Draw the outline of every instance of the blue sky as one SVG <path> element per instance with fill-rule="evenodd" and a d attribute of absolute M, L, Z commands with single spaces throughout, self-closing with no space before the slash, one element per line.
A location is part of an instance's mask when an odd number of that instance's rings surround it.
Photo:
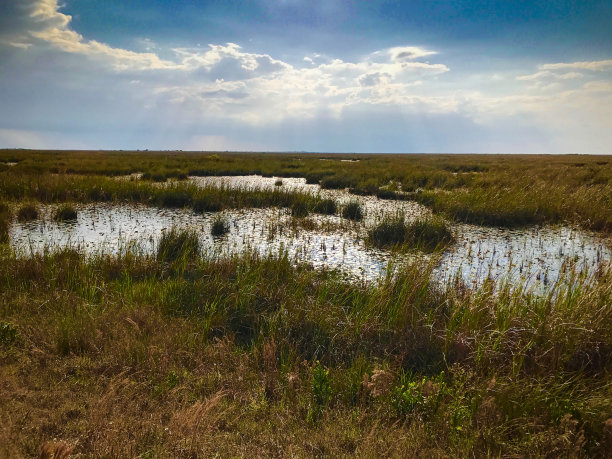
<path fill-rule="evenodd" d="M 285 0 L 217 1 L 79 0 L 5 0 L 0 5 L 0 147 L 138 149 L 395 152 L 612 153 L 612 1 L 397 1 Z"/>

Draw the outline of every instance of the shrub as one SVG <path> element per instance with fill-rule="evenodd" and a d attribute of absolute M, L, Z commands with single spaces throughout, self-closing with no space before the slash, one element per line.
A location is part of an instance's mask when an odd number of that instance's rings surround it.
<path fill-rule="evenodd" d="M 216 217 L 213 221 L 212 223 L 211 232 L 212 235 L 218 237 L 218 236 L 222 236 L 229 232 L 229 224 L 224 220 L 220 217 Z"/>
<path fill-rule="evenodd" d="M 70 205 L 61 205 L 56 211 L 54 215 L 54 220 L 60 222 L 68 221 L 72 221 L 77 219 L 77 212 L 75 208 Z"/>
<path fill-rule="evenodd" d="M 342 215 L 345 218 L 357 221 L 363 220 L 363 212 L 362 207 L 360 203 L 356 201 L 352 201 L 343 208 Z"/>
<path fill-rule="evenodd" d="M 200 244 L 198 236 L 196 232 L 192 230 L 182 230 L 175 227 L 164 233 L 160 239 L 157 251 L 157 260 L 170 262 L 181 258 L 195 258 L 199 253 Z"/>
<path fill-rule="evenodd" d="M 38 211 L 35 205 L 31 204 L 26 204 L 21 207 L 18 212 L 17 217 L 19 222 L 25 222 L 34 220 L 38 218 Z"/>

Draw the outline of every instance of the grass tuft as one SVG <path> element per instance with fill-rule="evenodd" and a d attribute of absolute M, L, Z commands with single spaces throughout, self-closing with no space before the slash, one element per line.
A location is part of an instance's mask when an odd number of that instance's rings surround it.
<path fill-rule="evenodd" d="M 442 218 L 436 217 L 432 217 L 425 219 L 420 219 L 406 224 L 404 215 L 401 214 L 395 217 L 386 219 L 369 231 L 368 238 L 369 242 L 378 247 L 387 247 L 407 244 L 414 248 L 430 252 L 443 248 L 450 244 L 455 239 L 447 224 Z"/>
<path fill-rule="evenodd" d="M 159 242 L 157 250 L 157 261 L 171 262 L 180 259 L 186 259 L 184 260 L 194 259 L 199 255 L 200 245 L 198 235 L 194 230 L 184 229 L 180 229 L 176 227 L 172 227 L 169 231 L 164 232 Z"/>
<path fill-rule="evenodd" d="M 359 221 L 363 219 L 363 210 L 361 204 L 357 201 L 352 201 L 345 205 L 342 211 L 342 216 L 345 218 L 356 221 Z"/>
<path fill-rule="evenodd" d="M 35 204 L 26 204 L 19 208 L 17 215 L 18 222 L 26 222 L 38 219 L 38 210 Z"/>
<path fill-rule="evenodd" d="M 75 208 L 70 205 L 66 204 L 67 205 L 62 205 L 56 209 L 54 216 L 54 220 L 58 222 L 73 221 L 77 219 L 77 212 Z"/>
<path fill-rule="evenodd" d="M 299 218 L 303 218 L 308 216 L 309 212 L 308 204 L 306 201 L 302 200 L 297 200 L 292 204 L 291 209 L 291 215 L 294 217 Z"/>
<path fill-rule="evenodd" d="M 327 215 L 334 215 L 337 211 L 337 205 L 335 201 L 331 199 L 323 199 L 316 203 L 314 207 L 314 212 Z"/>
<path fill-rule="evenodd" d="M 211 230 L 211 234 L 216 237 L 222 236 L 228 233 L 230 229 L 229 224 L 222 217 L 218 216 L 213 220 Z"/>

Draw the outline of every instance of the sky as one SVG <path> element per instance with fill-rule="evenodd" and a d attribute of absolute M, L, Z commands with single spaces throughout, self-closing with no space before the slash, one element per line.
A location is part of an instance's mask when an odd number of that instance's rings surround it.
<path fill-rule="evenodd" d="M 71 149 L 142 149 L 426 153 L 557 153 L 612 154 L 612 0 L 402 0 L 183 0 L 1 0 L 0 5 L 0 147 Z"/>

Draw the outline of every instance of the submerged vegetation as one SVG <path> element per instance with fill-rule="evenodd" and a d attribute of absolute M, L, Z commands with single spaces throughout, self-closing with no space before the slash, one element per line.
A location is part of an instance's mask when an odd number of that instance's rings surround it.
<path fill-rule="evenodd" d="M 2 455 L 36 455 L 39 445 L 54 438 L 66 440 L 84 455 L 156 456 L 310 454 L 317 450 L 329 455 L 403 455 L 408 449 L 428 456 L 509 455 L 540 456 L 605 455 L 605 421 L 610 415 L 610 374 L 612 358 L 611 271 L 602 269 L 590 283 L 583 277 L 559 283 L 552 294 L 543 298 L 520 288 L 493 291 L 488 284 L 475 293 L 454 285 L 441 290 L 431 283 L 429 269 L 412 265 L 374 285 L 354 285 L 328 272 L 293 265 L 284 253 L 262 257 L 251 253 L 224 259 L 196 258 L 196 239 L 185 233 L 168 233 L 162 257 L 144 257 L 132 253 L 86 258 L 71 249 L 19 259 L 5 252 L 0 265 L 1 375 L 0 408 L 5 415 L 0 444 Z"/>
<path fill-rule="evenodd" d="M 0 150 L 0 161 L 18 164 L 0 171 L 0 407 L 0 457 L 77 454 L 87 457 L 328 456 L 387 456 L 468 457 L 605 457 L 612 443 L 612 269 L 604 262 L 591 274 L 565 269 L 542 295 L 529 282 L 497 285 L 490 279 L 477 289 L 458 280 L 442 285 L 434 279 L 434 257 L 418 254 L 418 261 L 398 266 L 376 282 L 351 281 L 340 273 L 298 263 L 283 249 L 266 255 L 248 249 L 238 254 L 207 255 L 199 227 L 216 237 L 240 227 L 227 213 L 202 219 L 200 214 L 230 209 L 278 207 L 279 227 L 261 236 L 272 238 L 279 232 L 331 228 L 341 231 L 359 228 L 361 240 L 378 247 L 404 246 L 430 252 L 454 243 L 449 220 L 508 227 L 565 220 L 606 233 L 612 231 L 612 161 L 607 157 L 534 157 L 447 155 L 337 155 L 105 152 L 49 152 Z M 41 202 L 59 211 L 50 217 L 62 221 L 76 218 L 76 203 L 126 203 L 191 210 L 191 226 L 179 219 L 154 242 L 152 254 L 131 247 L 113 254 L 65 249 L 16 254 L 7 243 L 13 219 L 26 221 L 47 213 Z M 263 189 L 199 186 L 184 179 L 196 175 L 262 174 L 268 177 L 301 177 L 326 189 L 348 188 L 352 194 L 421 202 L 435 215 L 411 220 L 400 214 L 376 220 L 364 198 L 334 199 L 292 191 L 290 181 Z M 306 217 L 313 212 L 337 217 Z M 322 241 L 321 250 L 333 257 Z"/>

